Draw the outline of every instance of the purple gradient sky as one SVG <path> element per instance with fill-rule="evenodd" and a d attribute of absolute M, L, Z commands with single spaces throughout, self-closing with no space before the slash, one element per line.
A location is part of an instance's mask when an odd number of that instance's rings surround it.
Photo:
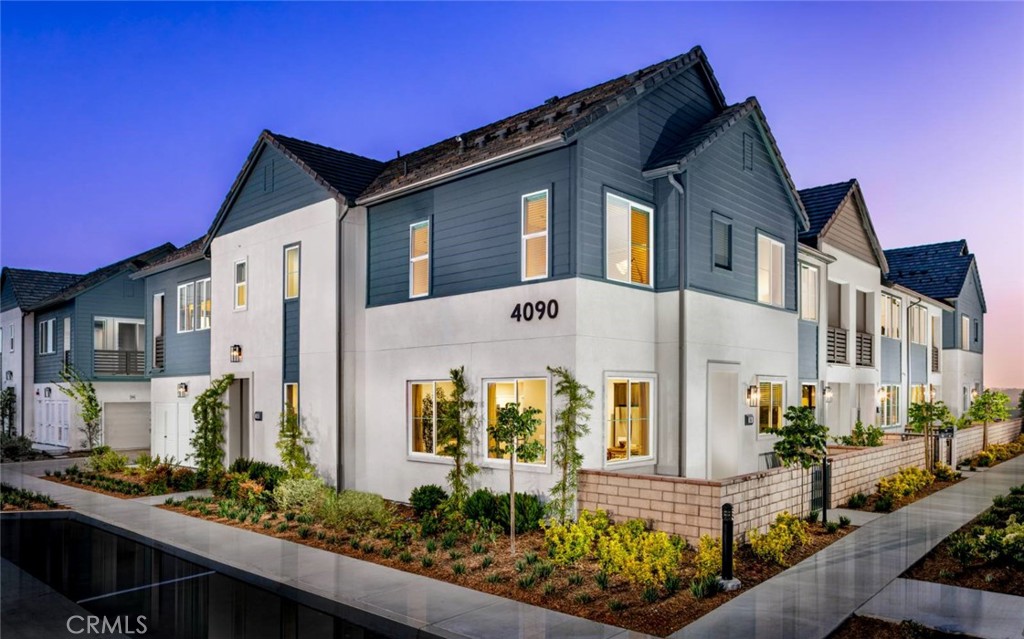
<path fill-rule="evenodd" d="M 0 259 L 4 265 L 83 272 L 168 240 L 179 245 L 204 233 L 260 130 L 265 128 L 381 159 L 421 146 L 685 51 L 702 44 L 731 103 L 757 94 L 799 187 L 859 178 L 884 248 L 966 237 L 979 262 L 989 309 L 986 321 L 986 383 L 991 386 L 1024 386 L 1024 5 L 1018 3 L 614 4 L 33 4 L 4 2 L 0 7 L 0 135 Z"/>

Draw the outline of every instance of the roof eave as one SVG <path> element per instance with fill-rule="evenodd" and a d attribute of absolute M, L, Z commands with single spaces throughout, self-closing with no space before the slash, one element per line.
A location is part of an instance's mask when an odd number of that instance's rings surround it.
<path fill-rule="evenodd" d="M 163 263 L 141 269 L 131 274 L 129 278 L 133 280 L 137 280 L 169 270 L 181 266 L 207 258 L 201 250 L 200 252 L 192 254 Z"/>
<path fill-rule="evenodd" d="M 954 307 L 946 302 L 933 298 L 911 288 L 893 281 L 883 278 L 883 284 L 888 287 L 906 294 L 918 297 L 922 300 L 946 310 L 954 311 Z"/>

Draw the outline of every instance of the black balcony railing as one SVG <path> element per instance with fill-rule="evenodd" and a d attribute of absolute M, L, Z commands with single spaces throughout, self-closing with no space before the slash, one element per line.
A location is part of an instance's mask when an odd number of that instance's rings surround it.
<path fill-rule="evenodd" d="M 856 337 L 856 365 L 859 366 L 869 367 L 873 365 L 873 335 L 869 333 L 857 332 Z"/>
<path fill-rule="evenodd" d="M 827 330 L 826 351 L 828 363 L 848 364 L 848 331 L 843 328 L 829 326 Z"/>
<path fill-rule="evenodd" d="M 95 350 L 94 355 L 94 374 L 98 376 L 103 375 L 144 375 L 144 351 L 123 351 Z"/>
<path fill-rule="evenodd" d="M 938 347 L 932 345 L 931 350 L 931 372 L 940 372 L 940 352 Z"/>

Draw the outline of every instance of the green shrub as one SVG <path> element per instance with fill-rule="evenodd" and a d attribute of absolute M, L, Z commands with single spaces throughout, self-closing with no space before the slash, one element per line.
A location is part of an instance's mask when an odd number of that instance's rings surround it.
<path fill-rule="evenodd" d="M 425 547 L 427 552 L 432 553 L 436 551 L 437 547 L 437 543 L 434 539 L 430 539 L 426 541 Z"/>
<path fill-rule="evenodd" d="M 522 534 L 539 528 L 544 514 L 544 506 L 538 497 L 530 494 L 517 492 L 515 501 L 516 513 L 516 534 Z M 493 522 L 498 525 L 507 533 L 510 527 L 509 519 L 510 505 L 510 499 L 508 493 L 495 494 L 494 501 L 496 510 Z"/>
<path fill-rule="evenodd" d="M 699 580 L 708 577 L 716 577 L 722 573 L 722 541 L 718 538 L 713 538 L 706 534 L 700 536 L 694 561 L 696 575 Z"/>
<path fill-rule="evenodd" d="M 681 557 L 679 548 L 666 533 L 658 531 L 648 531 L 643 520 L 631 520 L 612 526 L 597 540 L 597 554 L 602 566 L 602 570 L 611 574 L 621 574 L 631 585 L 646 586 L 662 583 L 668 574 L 672 574 L 678 570 Z"/>
<path fill-rule="evenodd" d="M 958 479 L 962 476 L 960 472 L 955 470 L 952 467 L 940 461 L 934 464 L 933 472 L 936 480 L 941 481 L 951 481 Z"/>
<path fill-rule="evenodd" d="M 593 596 L 586 592 L 581 592 L 576 595 L 575 599 L 578 604 L 585 605 L 590 604 L 593 600 Z"/>
<path fill-rule="evenodd" d="M 610 580 L 609 574 L 606 571 L 602 570 L 595 574 L 595 581 L 601 590 L 607 590 Z"/>
<path fill-rule="evenodd" d="M 978 550 L 977 544 L 973 537 L 965 533 L 955 533 L 949 537 L 948 548 L 951 557 L 965 567 L 972 563 L 977 556 Z"/>
<path fill-rule="evenodd" d="M 882 446 L 884 438 L 884 430 L 879 426 L 869 424 L 866 428 L 861 421 L 857 420 L 852 430 L 851 435 L 835 438 L 835 441 L 846 446 L 871 447 Z"/>
<path fill-rule="evenodd" d="M 333 492 L 318 478 L 297 478 L 283 480 L 275 488 L 273 492 L 273 498 L 279 508 L 283 510 L 302 509 L 314 509 L 318 507 L 324 502 L 327 495 Z"/>
<path fill-rule="evenodd" d="M 266 491 L 273 493 L 279 483 L 287 479 L 288 471 L 281 466 L 262 461 L 245 458 L 237 458 L 228 469 L 228 473 L 242 474 L 261 483 Z"/>
<path fill-rule="evenodd" d="M 850 518 L 843 516 L 839 516 L 839 528 L 846 528 L 850 526 L 851 522 Z"/>
<path fill-rule="evenodd" d="M 660 593 L 657 586 L 650 585 L 644 587 L 641 594 L 641 598 L 645 603 L 652 604 L 656 602 L 660 597 Z"/>
<path fill-rule="evenodd" d="M 554 570 L 554 566 L 549 563 L 543 562 L 536 565 L 534 569 L 534 573 L 537 578 L 542 580 L 547 579 L 551 576 Z"/>
<path fill-rule="evenodd" d="M 838 531 L 840 527 L 840 523 L 834 520 L 833 521 L 829 521 L 825 523 L 825 527 L 826 531 L 830 534 L 834 534 Z"/>
<path fill-rule="evenodd" d="M 885 495 L 880 495 L 874 505 L 874 510 L 877 512 L 889 512 L 893 509 L 894 503 L 892 497 Z"/>
<path fill-rule="evenodd" d="M 751 531 L 748 536 L 751 549 L 758 558 L 765 561 L 770 561 L 781 566 L 787 566 L 785 556 L 792 548 L 806 544 L 809 539 L 808 524 L 797 517 L 785 512 L 778 514 L 775 522 L 770 525 L 767 534 L 762 534 L 756 530 Z"/>
<path fill-rule="evenodd" d="M 311 530 L 310 526 L 303 524 L 298 527 L 297 531 L 300 538 L 305 539 L 309 536 Z"/>
<path fill-rule="evenodd" d="M 455 562 L 452 566 L 453 573 L 456 575 L 463 575 L 466 571 L 466 567 L 463 562 L 459 561 L 460 562 Z"/>
<path fill-rule="evenodd" d="M 552 582 L 548 582 L 543 586 L 542 591 L 543 595 L 547 597 L 553 595 L 557 590 L 556 585 Z"/>
<path fill-rule="evenodd" d="M 495 495 L 490 490 L 484 489 L 478 489 L 468 497 L 463 508 L 463 514 L 468 520 L 492 522 L 496 520 L 496 510 Z"/>
<path fill-rule="evenodd" d="M 567 580 L 569 584 L 575 586 L 579 586 L 583 584 L 584 579 L 582 575 L 578 573 L 573 573 L 568 576 Z"/>
<path fill-rule="evenodd" d="M 532 573 L 530 574 L 526 574 L 519 577 L 517 583 L 518 587 L 522 589 L 527 589 L 531 588 L 535 585 L 536 579 Z"/>
<path fill-rule="evenodd" d="M 667 576 L 663 585 L 665 590 L 669 596 L 673 595 L 681 588 L 682 582 L 680 575 L 676 573 Z"/>
<path fill-rule="evenodd" d="M 463 553 L 453 549 L 449 551 L 449 558 L 452 560 L 458 560 L 463 558 Z"/>
<path fill-rule="evenodd" d="M 710 597 L 718 593 L 720 589 L 720 583 L 717 576 L 713 575 L 707 575 L 702 577 L 698 577 L 691 581 L 690 586 L 690 592 L 694 598 L 699 599 Z"/>
<path fill-rule="evenodd" d="M 316 508 L 316 514 L 325 525 L 357 530 L 385 529 L 394 521 L 394 512 L 390 505 L 380 496 L 372 493 L 349 490 L 338 493 L 328 490 L 324 499 L 320 501 Z"/>
<path fill-rule="evenodd" d="M 276 529 L 278 533 L 282 533 L 288 530 L 289 526 L 289 524 L 285 521 L 283 521 L 278 524 Z"/>
<path fill-rule="evenodd" d="M 622 612 L 627 608 L 627 604 L 620 600 L 613 597 L 608 603 L 609 610 L 613 612 Z"/>
<path fill-rule="evenodd" d="M 862 508 L 867 502 L 867 497 L 864 493 L 858 492 L 849 498 L 847 505 L 849 508 L 856 509 Z"/>
<path fill-rule="evenodd" d="M 128 464 L 128 456 L 120 454 L 106 446 L 100 446 L 95 449 L 91 455 L 88 462 L 91 469 L 97 472 L 110 473 L 123 472 Z"/>
<path fill-rule="evenodd" d="M 933 483 L 936 478 L 929 471 L 912 466 L 901 469 L 894 475 L 883 478 L 878 482 L 879 494 L 884 497 L 889 497 L 894 503 L 900 499 L 914 494 Z"/>
<path fill-rule="evenodd" d="M 812 524 L 817 522 L 820 515 L 820 511 L 816 509 L 812 509 L 805 518 L 805 521 Z"/>
<path fill-rule="evenodd" d="M 437 510 L 442 503 L 446 500 L 448 496 L 445 490 L 438 485 L 428 484 L 413 489 L 410 495 L 410 503 L 414 510 L 417 517 L 421 517 L 426 514 Z"/>
<path fill-rule="evenodd" d="M 504 580 L 503 576 L 499 572 L 494 572 L 489 574 L 485 577 L 485 581 L 489 583 L 494 584 L 498 583 Z"/>
<path fill-rule="evenodd" d="M 471 547 L 472 552 L 475 554 L 483 554 L 486 550 L 486 546 L 482 542 L 478 541 L 474 541 Z"/>

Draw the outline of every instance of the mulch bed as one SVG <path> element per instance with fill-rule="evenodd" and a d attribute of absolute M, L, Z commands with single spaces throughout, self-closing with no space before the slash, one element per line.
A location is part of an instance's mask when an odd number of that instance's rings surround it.
<path fill-rule="evenodd" d="M 947 633 L 927 628 L 913 622 L 894 623 L 870 617 L 852 616 L 827 638 L 830 639 L 972 639 L 969 635 Z"/>
<path fill-rule="evenodd" d="M 964 480 L 966 477 L 949 481 L 944 481 L 936 480 L 930 485 L 924 488 L 912 495 L 904 497 L 894 504 L 892 510 L 887 512 L 893 512 L 899 509 L 944 489 L 952 486 Z M 875 512 L 875 504 L 881 496 L 876 492 L 867 496 L 867 501 L 863 507 L 859 508 L 851 508 L 848 504 L 841 506 L 844 508 L 871 512 Z"/>
<path fill-rule="evenodd" d="M 2 506 L 2 512 L 23 512 L 30 511 L 53 510 L 65 510 L 69 507 L 60 504 L 52 506 L 37 502 L 34 502 L 27 507 L 18 507 L 4 503 Z"/>
<path fill-rule="evenodd" d="M 702 616 L 753 586 L 783 571 L 783 567 L 763 563 L 754 557 L 749 546 L 741 546 L 736 553 L 736 575 L 743 583 L 741 590 L 696 600 L 687 589 L 694 574 L 692 548 L 683 552 L 682 590 L 651 604 L 643 602 L 638 588 L 631 587 L 619 576 L 612 577 L 606 591 L 600 590 L 595 578 L 601 567 L 595 560 L 584 560 L 571 567 L 556 567 L 549 579 L 539 579 L 530 587 L 520 587 L 519 578 L 531 572 L 532 566 L 519 573 L 515 564 L 531 552 L 536 553 L 538 563 L 548 560 L 542 530 L 517 536 L 517 556 L 510 556 L 508 536 L 502 535 L 493 543 L 487 543 L 483 553 L 473 553 L 471 539 L 461 538 L 452 549 L 462 556 L 453 560 L 438 536 L 434 553 L 427 552 L 426 541 L 415 535 L 405 548 L 412 556 L 412 561 L 402 561 L 399 549 L 389 557 L 382 556 L 381 550 L 392 545 L 391 540 L 353 534 L 312 524 L 307 538 L 299 537 L 297 521 L 289 522 L 287 531 L 275 530 L 284 518 L 277 513 L 269 529 L 262 528 L 269 515 L 264 515 L 256 524 L 218 517 L 216 510 L 211 516 L 184 509 L 179 503 L 160 507 L 190 516 L 198 517 L 330 551 L 576 616 L 653 635 L 666 636 Z M 787 558 L 791 566 L 853 531 L 851 526 L 829 535 L 820 524 L 813 524 L 809 543 L 791 552 Z M 403 508 L 399 517 L 413 523 L 411 509 Z M 465 565 L 466 571 L 460 576 L 452 568 L 458 561 Z M 433 558 L 433 565 L 425 568 L 420 559 L 428 555 Z M 573 585 L 568 579 L 575 574 L 582 577 L 581 585 Z M 488 569 L 481 567 L 485 555 L 494 558 Z M 488 582 L 486 576 L 497 574 L 500 581 Z M 615 600 L 622 609 L 613 611 L 610 605 Z M 316 538 L 321 529 L 327 535 L 322 541 Z M 544 593 L 545 584 L 552 584 L 553 590 Z M 353 548 L 352 540 L 359 542 L 360 549 Z M 364 548 L 368 543 L 374 548 L 368 552 Z"/>
<path fill-rule="evenodd" d="M 45 476 L 40 478 L 45 480 L 69 485 L 81 489 L 123 499 L 133 499 L 152 496 L 144 493 L 140 494 L 128 494 L 117 491 L 106 490 L 98 487 L 85 485 L 77 481 L 72 477 L 63 473 L 61 477 Z M 124 473 L 104 473 L 106 476 L 119 479 L 125 480 L 138 485 L 143 485 L 140 477 L 136 475 L 128 475 Z"/>

